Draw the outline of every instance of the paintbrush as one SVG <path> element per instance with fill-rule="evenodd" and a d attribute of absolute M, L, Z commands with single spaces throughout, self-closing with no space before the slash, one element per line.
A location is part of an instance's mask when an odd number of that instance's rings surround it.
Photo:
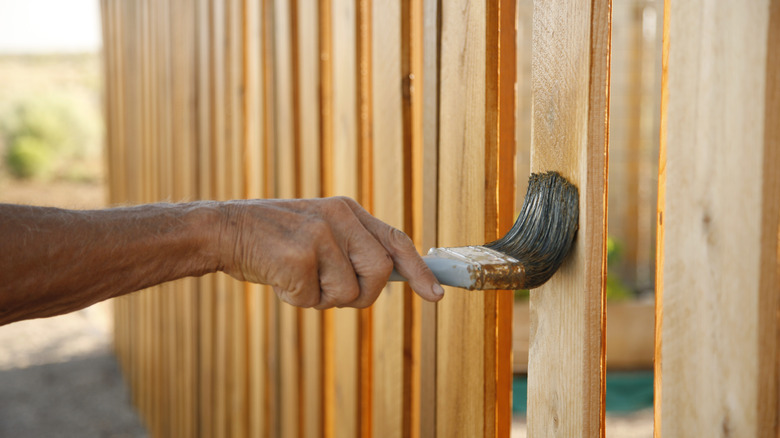
<path fill-rule="evenodd" d="M 555 171 L 530 176 L 526 195 L 519 217 L 507 234 L 498 240 L 479 246 L 471 246 L 444 248 L 432 248 L 423 259 L 441 284 L 459 287 L 471 290 L 518 289 L 531 289 L 541 286 L 554 274 L 563 262 L 571 247 L 578 228 L 578 189 Z M 397 272 L 393 271 L 389 281 L 406 281 Z"/>

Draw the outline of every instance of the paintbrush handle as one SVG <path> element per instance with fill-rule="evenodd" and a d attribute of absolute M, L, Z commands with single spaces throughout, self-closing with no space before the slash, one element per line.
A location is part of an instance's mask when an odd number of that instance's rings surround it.
<path fill-rule="evenodd" d="M 474 287 L 474 280 L 473 273 L 475 264 L 464 261 L 430 255 L 427 255 L 422 258 L 436 277 L 439 282 L 443 285 L 454 286 L 469 289 Z M 408 281 L 402 276 L 394 269 L 388 281 Z"/>
<path fill-rule="evenodd" d="M 464 246 L 466 247 L 432 248 L 423 259 L 441 284 L 473 290 L 517 289 L 526 287 L 525 265 L 513 257 L 498 251 L 482 246 Z M 394 271 L 389 281 L 407 281 Z"/>

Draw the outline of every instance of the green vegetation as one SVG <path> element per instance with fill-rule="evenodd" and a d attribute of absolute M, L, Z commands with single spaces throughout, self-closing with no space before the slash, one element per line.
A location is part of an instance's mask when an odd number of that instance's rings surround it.
<path fill-rule="evenodd" d="M 76 55 L 72 56 L 24 56 L 0 57 L 0 155 L 1 159 L 0 171 L 16 179 L 95 181 L 100 178 L 102 139 L 102 117 L 100 113 L 100 91 L 95 81 L 99 74 L 99 59 L 97 55 Z"/>

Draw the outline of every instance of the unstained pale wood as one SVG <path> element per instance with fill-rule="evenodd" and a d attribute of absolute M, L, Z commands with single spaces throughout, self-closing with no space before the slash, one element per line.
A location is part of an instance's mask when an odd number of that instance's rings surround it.
<path fill-rule="evenodd" d="M 464 1 L 441 3 L 441 33 L 438 179 L 439 177 L 438 246 L 454 246 L 484 243 L 485 229 L 484 207 L 485 203 L 485 63 L 486 10 L 484 1 Z M 445 297 L 438 305 L 437 333 L 436 434 L 443 437 L 483 437 L 487 422 L 492 419 L 485 413 L 491 412 L 485 401 L 486 386 L 485 327 L 486 295 L 446 287 Z"/>
<path fill-rule="evenodd" d="M 659 168 L 658 260 L 656 355 L 656 436 L 777 436 L 777 386 L 778 236 L 778 104 L 778 1 L 758 1 L 736 4 L 725 2 L 666 3 L 662 108 L 661 157 Z"/>
<path fill-rule="evenodd" d="M 531 337 L 528 371 L 528 431 L 531 436 L 604 436 L 605 351 L 606 191 L 610 35 L 611 29 L 611 6 L 609 0 L 589 2 L 544 2 L 534 4 L 532 77 L 533 97 L 531 172 L 557 171 L 579 188 L 579 234 L 568 258 L 554 277 L 544 286 L 531 291 L 530 304 Z"/>
<path fill-rule="evenodd" d="M 400 229 L 404 228 L 405 209 L 404 196 L 404 129 L 401 92 L 403 81 L 401 68 L 402 28 L 401 2 L 389 1 L 374 1 L 372 7 L 372 46 L 373 156 L 372 174 L 376 181 L 373 194 L 374 206 L 373 213 L 382 220 Z M 374 380 L 373 409 L 373 436 L 404 437 L 404 408 L 409 406 L 405 402 L 404 381 L 411 369 L 404 355 L 404 324 L 406 316 L 404 312 L 405 301 L 410 299 L 403 284 L 389 284 L 375 303 L 373 311 L 374 322 L 373 345 Z"/>

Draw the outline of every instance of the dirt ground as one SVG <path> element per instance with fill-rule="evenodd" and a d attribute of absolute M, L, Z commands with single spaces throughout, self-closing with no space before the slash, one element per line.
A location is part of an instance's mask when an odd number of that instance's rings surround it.
<path fill-rule="evenodd" d="M 87 309 L 58 317 L 24 321 L 0 327 L 0 437 L 125 437 L 129 438 L 146 437 L 147 433 L 130 402 L 130 395 L 123 381 L 119 367 L 111 349 L 111 319 L 109 303 L 101 303 Z M 99 184 L 84 184 L 69 182 L 50 184 L 33 182 L 22 183 L 3 178 L 0 182 L 0 202 L 29 204 L 87 209 L 103 207 L 105 198 L 104 187 Z"/>
<path fill-rule="evenodd" d="M 130 397 L 111 349 L 109 304 L 103 303 L 75 313 L 52 318 L 24 321 L 0 327 L 0 419 L 0 437 L 146 437 L 146 431 L 130 403 Z"/>

